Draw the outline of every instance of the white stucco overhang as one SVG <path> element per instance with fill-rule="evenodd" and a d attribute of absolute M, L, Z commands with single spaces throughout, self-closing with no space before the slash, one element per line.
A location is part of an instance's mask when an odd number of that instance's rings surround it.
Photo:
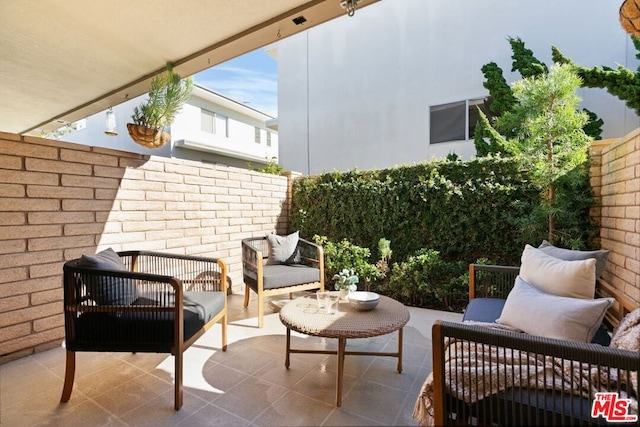
<path fill-rule="evenodd" d="M 21 134 L 39 134 L 98 112 L 147 92 L 150 80 L 165 68 L 167 62 L 174 64 L 174 70 L 183 76 L 189 76 L 230 59 L 345 14 L 339 0 L 182 0 L 113 0 L 107 1 L 73 0 L 1 0 L 0 6 L 0 131 Z M 361 0 L 359 9 L 379 0 Z"/>

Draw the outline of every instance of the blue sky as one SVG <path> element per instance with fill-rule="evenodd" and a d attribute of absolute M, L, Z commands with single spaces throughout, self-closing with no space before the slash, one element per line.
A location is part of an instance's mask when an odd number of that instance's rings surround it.
<path fill-rule="evenodd" d="M 236 101 L 242 103 L 277 118 L 277 62 L 261 48 L 201 72 L 194 75 L 194 79 L 197 84 L 215 91 Z"/>

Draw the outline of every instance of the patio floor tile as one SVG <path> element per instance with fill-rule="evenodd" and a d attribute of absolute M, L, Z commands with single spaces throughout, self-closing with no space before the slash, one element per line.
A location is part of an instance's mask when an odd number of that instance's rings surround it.
<path fill-rule="evenodd" d="M 212 426 L 338 426 L 417 425 L 411 417 L 414 403 L 424 379 L 431 369 L 431 325 L 435 319 L 459 321 L 462 315 L 410 307 L 411 319 L 404 330 L 403 373 L 396 373 L 396 358 L 372 356 L 346 356 L 342 408 L 334 407 L 336 356 L 317 354 L 292 354 L 290 369 L 284 368 L 285 330 L 276 312 L 287 301 L 288 297 L 273 298 L 265 303 L 265 328 L 258 329 L 256 300 L 246 309 L 242 306 L 243 295 L 230 295 L 229 302 L 228 350 L 223 353 L 220 348 L 220 328 L 218 324 L 205 334 L 184 354 L 184 405 L 180 411 L 173 410 L 173 357 L 167 354 L 123 353 L 78 353 L 75 385 L 69 402 L 60 405 L 65 365 L 65 350 L 61 347 L 0 365 L 0 425 L 4 427 L 45 425 L 54 426 L 92 425 L 99 426 Z M 397 332 L 385 336 L 347 341 L 347 347 L 365 351 L 394 351 L 397 347 Z M 337 341 L 292 333 L 292 348 L 336 349 Z"/>

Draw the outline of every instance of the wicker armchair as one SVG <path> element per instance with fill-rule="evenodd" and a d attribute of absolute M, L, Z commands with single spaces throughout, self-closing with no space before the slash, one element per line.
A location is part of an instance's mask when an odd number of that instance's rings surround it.
<path fill-rule="evenodd" d="M 433 355 L 432 413 L 436 425 L 597 425 L 608 424 L 602 417 L 593 418 L 591 412 L 595 393 L 604 390 L 638 400 L 638 372 L 640 368 L 640 352 L 607 347 L 606 343 L 578 343 L 489 328 L 471 324 L 436 321 L 432 327 Z M 495 318 L 496 306 L 500 312 L 518 271 L 518 267 L 507 267 L 472 265 L 470 269 L 470 303 L 463 319 L 491 323 Z M 615 301 L 604 320 L 610 332 L 623 317 L 637 307 L 604 281 L 599 279 L 596 290 L 598 296 L 614 297 Z M 606 340 L 611 338 L 604 331 Z"/>
<path fill-rule="evenodd" d="M 242 239 L 242 255 L 243 275 L 245 290 L 244 306 L 248 307 L 251 288 L 258 296 L 258 327 L 263 328 L 264 304 L 264 297 L 283 294 L 296 292 L 315 289 L 324 290 L 324 262 L 323 251 L 321 247 L 313 243 L 303 239 L 298 240 L 297 250 L 300 256 L 300 261 L 294 264 L 267 264 L 269 249 L 268 240 L 266 236 Z"/>
<path fill-rule="evenodd" d="M 222 325 L 222 351 L 227 349 L 227 294 L 225 289 L 227 272 L 226 264 L 219 259 L 139 251 L 114 252 L 109 249 L 96 256 L 109 252 L 114 268 L 97 268 L 86 263 L 85 257 L 67 262 L 63 268 L 64 308 L 66 343 L 66 372 L 61 401 L 65 402 L 70 399 L 74 383 L 76 352 L 82 351 L 105 352 L 140 352 L 171 353 L 175 359 L 175 409 L 179 411 L 183 402 L 182 382 L 183 376 L 183 352 L 213 325 L 220 320 Z"/>

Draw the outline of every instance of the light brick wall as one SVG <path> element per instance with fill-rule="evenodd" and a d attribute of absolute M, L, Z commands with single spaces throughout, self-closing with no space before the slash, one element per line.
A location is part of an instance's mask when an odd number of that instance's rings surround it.
<path fill-rule="evenodd" d="M 64 261 L 111 246 L 116 250 L 145 249 L 225 258 L 230 268 L 230 275 L 235 291 L 241 286 L 240 239 L 272 232 L 287 232 L 291 175 L 281 177 L 229 167 L 140 155 L 0 132 L 0 363 L 60 345 L 63 335 L 61 272 Z M 591 147 L 591 182 L 598 204 L 590 213 L 601 225 L 601 246 L 611 251 L 605 278 L 640 305 L 640 129 L 619 140 L 596 142 Z"/>
<path fill-rule="evenodd" d="M 62 266 L 65 261 L 110 247 L 116 250 L 143 249 L 223 258 L 229 265 L 229 273 L 235 292 L 239 291 L 242 281 L 241 258 L 241 239 L 270 232 L 286 233 L 288 225 L 288 177 L 271 175 L 236 168 L 175 159 L 143 156 L 130 153 L 4 133 L 0 133 L 0 363 L 59 345 L 64 337 L 62 309 Z"/>
<path fill-rule="evenodd" d="M 591 184 L 599 206 L 592 209 L 592 215 L 600 224 L 600 238 L 602 248 L 611 250 L 608 265 L 604 278 L 640 306 L 640 128 L 621 139 L 597 142 L 592 145 L 590 154 L 592 159 L 591 174 Z"/>

